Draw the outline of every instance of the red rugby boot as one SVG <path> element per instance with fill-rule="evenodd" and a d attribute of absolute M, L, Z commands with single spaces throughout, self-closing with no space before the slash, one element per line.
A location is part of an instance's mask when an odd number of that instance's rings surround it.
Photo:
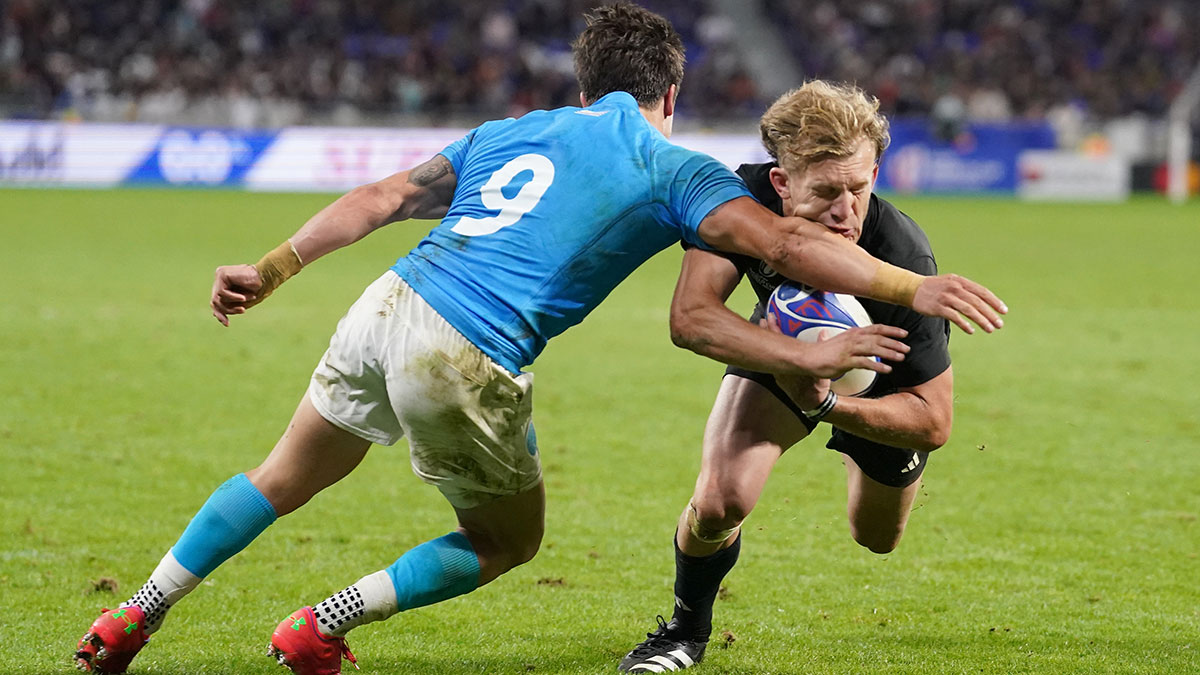
<path fill-rule="evenodd" d="M 134 657 L 149 640 L 144 631 L 144 615 L 141 609 L 135 606 L 128 606 L 114 610 L 104 609 L 79 642 L 74 657 L 76 667 L 80 670 L 105 674 L 124 673 Z"/>
<path fill-rule="evenodd" d="M 294 612 L 279 624 L 272 635 L 267 654 L 298 675 L 339 675 L 341 671 L 341 661 L 343 656 L 358 669 L 356 659 L 350 651 L 344 638 L 324 636 L 318 629 L 317 622 L 309 605 Z"/>

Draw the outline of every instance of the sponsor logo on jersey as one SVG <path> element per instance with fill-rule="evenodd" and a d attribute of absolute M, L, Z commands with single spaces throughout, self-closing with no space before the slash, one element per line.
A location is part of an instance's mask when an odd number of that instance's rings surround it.
<path fill-rule="evenodd" d="M 782 282 L 783 278 L 772 268 L 764 261 L 759 261 L 758 265 L 750 268 L 747 271 L 748 275 L 754 283 L 766 287 L 768 292 L 772 290 Z"/>

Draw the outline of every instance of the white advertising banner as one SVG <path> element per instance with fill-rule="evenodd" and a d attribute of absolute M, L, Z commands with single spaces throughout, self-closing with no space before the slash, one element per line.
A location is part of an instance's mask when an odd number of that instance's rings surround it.
<path fill-rule="evenodd" d="M 422 163 L 470 131 L 457 128 L 386 129 L 382 128 L 295 127 L 274 131 L 245 131 L 232 129 L 138 125 L 107 125 L 48 122 L 0 122 L 0 186 L 61 186 L 102 188 L 121 186 L 223 187 L 262 191 L 344 192 Z M 756 136 L 731 134 L 682 134 L 672 139 L 678 144 L 713 156 L 732 168 L 747 162 L 765 161 L 767 157 Z"/>
<path fill-rule="evenodd" d="M 263 191 L 312 191 L 343 192 L 362 184 L 379 180 L 393 173 L 411 168 L 427 160 L 467 133 L 469 129 L 396 129 L 294 128 L 283 129 L 246 175 L 244 184 L 247 189 Z M 732 135 L 682 134 L 671 138 L 676 144 L 711 155 L 732 168 L 744 163 L 766 161 L 767 157 L 756 135 Z"/>
<path fill-rule="evenodd" d="M 770 158 L 763 147 L 755 124 L 749 124 L 752 133 L 742 134 L 676 134 L 671 137 L 672 142 L 683 147 L 710 155 L 732 169 L 746 163 L 759 163 L 769 161 Z"/>
<path fill-rule="evenodd" d="M 1128 199 L 1131 189 L 1131 168 L 1128 160 L 1116 155 L 1095 156 L 1066 151 L 1040 150 L 1026 150 L 1018 156 L 1018 178 L 1017 195 L 1024 200 L 1099 201 L 1122 201 Z"/>
<path fill-rule="evenodd" d="M 465 134 L 465 129 L 386 129 L 294 127 L 281 130 L 275 140 L 246 174 L 245 185 L 247 189 L 263 191 L 306 191 L 343 192 L 362 184 L 372 182 L 422 163 Z"/>
<path fill-rule="evenodd" d="M 137 125 L 101 125 L 51 122 L 2 122 L 0 126 L 0 186 L 56 186 L 109 187 L 121 183 L 155 146 L 162 133 L 162 127 Z"/>

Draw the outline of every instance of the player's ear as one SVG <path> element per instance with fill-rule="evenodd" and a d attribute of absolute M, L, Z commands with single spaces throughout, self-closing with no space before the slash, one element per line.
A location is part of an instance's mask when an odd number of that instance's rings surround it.
<path fill-rule="evenodd" d="M 579 98 L 581 107 L 587 107 L 588 103 L 584 92 L 580 91 Z"/>
<path fill-rule="evenodd" d="M 669 117 L 673 116 L 678 93 L 678 85 L 674 84 L 669 86 L 663 100 L 663 113 L 664 117 Z"/>
<path fill-rule="evenodd" d="M 769 170 L 769 178 L 773 187 L 781 199 L 787 200 L 790 195 L 790 186 L 788 173 L 782 167 L 776 166 Z"/>
<path fill-rule="evenodd" d="M 874 165 L 871 182 L 872 184 L 872 190 L 877 180 L 880 167 L 880 162 L 878 159 Z"/>

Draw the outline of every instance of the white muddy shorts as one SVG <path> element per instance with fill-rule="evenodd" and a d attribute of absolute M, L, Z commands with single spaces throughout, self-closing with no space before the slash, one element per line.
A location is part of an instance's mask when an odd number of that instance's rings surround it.
<path fill-rule="evenodd" d="M 341 320 L 327 350 L 313 374 L 308 393 L 318 412 L 332 424 L 376 444 L 391 445 L 403 437 L 408 437 L 412 469 L 421 479 L 438 487 L 455 508 L 474 508 L 501 496 L 521 493 L 537 485 L 542 475 L 532 424 L 532 373 L 515 376 L 488 357 L 449 324 L 395 273 L 390 270 L 369 286 Z"/>

